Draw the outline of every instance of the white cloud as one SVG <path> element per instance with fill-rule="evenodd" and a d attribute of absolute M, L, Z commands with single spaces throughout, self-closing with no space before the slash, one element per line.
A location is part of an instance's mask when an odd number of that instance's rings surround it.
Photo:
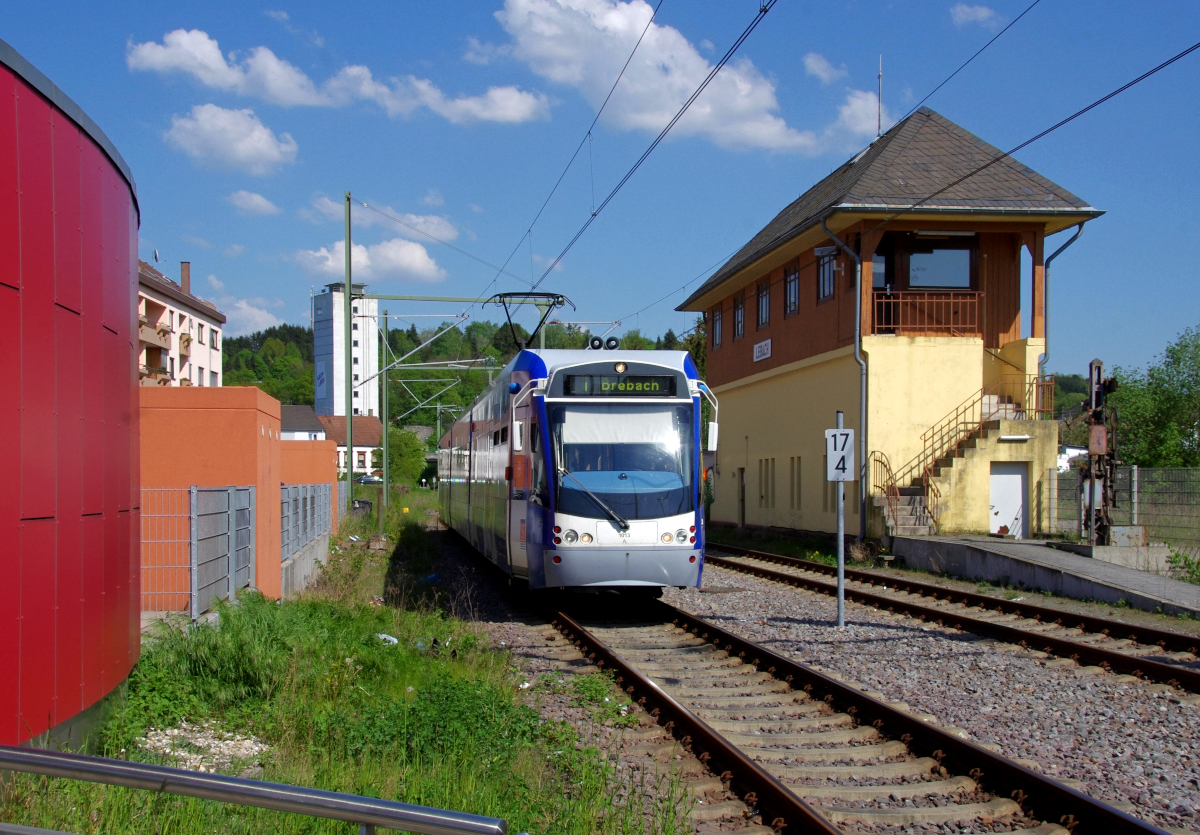
<path fill-rule="evenodd" d="M 356 278 L 375 279 L 399 278 L 425 282 L 436 282 L 444 279 L 447 275 L 420 243 L 397 238 L 371 245 L 353 244 L 351 251 L 352 268 Z M 329 246 L 314 250 L 298 250 L 292 259 L 306 271 L 320 275 L 339 276 L 344 275 L 345 241 L 337 241 Z"/>
<path fill-rule="evenodd" d="M 553 260 L 553 258 L 548 256 L 544 256 L 534 253 L 532 259 L 536 266 L 540 268 L 543 268 L 549 265 Z M 563 262 L 561 261 L 555 263 L 553 270 L 555 272 L 561 272 L 564 268 Z"/>
<path fill-rule="evenodd" d="M 473 212 L 477 213 L 481 213 L 485 210 L 481 206 L 472 203 L 467 206 Z"/>
<path fill-rule="evenodd" d="M 444 205 L 444 197 L 435 189 L 430 189 L 426 195 L 421 201 L 424 205 L 439 206 Z"/>
<path fill-rule="evenodd" d="M 230 110 L 212 104 L 196 105 L 188 116 L 173 115 L 171 129 L 164 134 L 164 140 L 202 164 L 220 168 L 241 170 L 252 175 L 262 176 L 270 173 L 282 164 L 294 162 L 299 147 L 289 133 L 283 133 L 278 136 L 261 122 L 250 109 Z"/>
<path fill-rule="evenodd" d="M 218 42 L 203 31 L 179 29 L 165 34 L 162 44 L 151 42 L 127 45 L 127 64 L 130 69 L 163 73 L 182 72 L 191 75 L 206 86 L 256 97 L 284 106 L 325 104 L 327 98 L 317 91 L 312 81 L 299 69 L 278 57 L 267 47 L 256 47 L 241 61 L 236 60 L 236 53 L 231 53 L 228 62 L 221 51 Z"/>
<path fill-rule="evenodd" d="M 807 73 L 818 78 L 824 84 L 828 84 L 847 75 L 847 71 L 844 65 L 840 68 L 836 68 L 825 58 L 821 55 L 816 53 L 809 53 L 804 56 L 803 62 Z"/>
<path fill-rule="evenodd" d="M 950 12 L 953 23 L 959 27 L 971 24 L 977 24 L 990 28 L 995 27 L 999 22 L 998 14 L 992 8 L 982 5 L 971 6 L 961 2 L 951 7 Z"/>
<path fill-rule="evenodd" d="M 227 336 L 239 336 L 249 334 L 282 324 L 281 320 L 268 311 L 252 304 L 250 300 L 234 298 L 219 300 L 220 308 L 227 318 L 225 330 Z"/>
<path fill-rule="evenodd" d="M 184 241 L 198 247 L 205 249 L 211 249 L 212 245 L 210 242 L 202 238 L 185 234 L 181 236 Z"/>
<path fill-rule="evenodd" d="M 226 284 L 210 273 L 206 280 L 211 289 L 218 294 L 214 302 L 227 318 L 225 329 L 226 336 L 239 336 L 258 331 L 281 324 L 281 320 L 266 310 L 266 307 L 283 307 L 283 301 L 258 298 L 240 299 L 226 293 Z"/>
<path fill-rule="evenodd" d="M 712 69 L 712 63 L 676 29 L 649 21 L 654 9 L 642 0 L 505 0 L 505 7 L 495 15 L 512 39 L 513 55 L 545 79 L 577 89 L 594 108 L 599 108 L 644 28 L 646 34 L 602 117 L 609 126 L 658 134 Z M 848 90 L 837 121 L 821 130 L 803 130 L 790 126 L 780 115 L 774 82 L 763 76 L 749 59 L 743 58 L 725 66 L 672 131 L 674 136 L 702 136 L 722 147 L 800 151 L 809 155 L 843 150 L 875 135 L 874 124 L 869 131 L 855 129 L 860 121 L 846 117 L 846 111 L 857 112 L 866 91 Z M 841 71 L 825 63 L 835 78 Z"/>
<path fill-rule="evenodd" d="M 263 12 L 265 16 L 275 21 L 283 23 L 289 21 L 289 16 L 286 11 L 278 10 L 268 10 Z"/>
<path fill-rule="evenodd" d="M 402 212 L 386 205 L 374 207 L 379 211 L 369 210 L 357 204 L 352 204 L 352 220 L 356 229 L 380 227 L 388 229 L 405 237 L 426 240 L 421 233 L 448 241 L 456 239 L 460 232 L 447 217 L 436 215 L 420 215 Z M 342 221 L 344 217 L 344 204 L 333 200 L 322 194 L 311 199 L 310 208 L 300 209 L 300 216 L 315 223 L 327 221 Z M 396 218 L 403 223 L 394 222 L 391 218 Z M 430 202 L 427 195 L 425 202 Z"/>
<path fill-rule="evenodd" d="M 203 31 L 178 29 L 164 35 L 162 43 L 149 42 L 127 45 L 127 64 L 130 69 L 163 73 L 180 72 L 190 75 L 205 86 L 255 97 L 283 106 L 345 106 L 357 101 L 373 101 L 390 116 L 406 116 L 423 107 L 458 125 L 479 121 L 515 123 L 548 118 L 551 103 L 545 95 L 527 92 L 513 86 L 491 87 L 483 95 L 449 98 L 429 80 L 409 76 L 384 82 L 375 80 L 369 68 L 359 65 L 346 66 L 319 87 L 304 73 L 263 46 L 252 48 L 243 59 L 236 53 L 223 54 L 217 41 Z"/>
<path fill-rule="evenodd" d="M 514 41 L 514 55 L 540 75 L 554 82 L 577 88 L 593 107 L 599 107 L 654 10 L 643 0 L 506 0 L 505 8 L 495 14 Z M 675 135 L 702 135 L 722 146 L 807 150 L 813 145 L 813 137 L 789 127 L 779 115 L 774 86 L 747 58 L 727 64 L 675 128 Z M 605 120 L 620 129 L 659 132 L 713 67 L 677 29 L 655 23 L 651 24 L 605 112 Z"/>
<path fill-rule="evenodd" d="M 244 245 L 234 243 L 222 249 L 222 254 L 228 257 L 235 258 L 241 255 L 246 249 Z"/>
<path fill-rule="evenodd" d="M 500 57 L 505 57 L 511 54 L 511 46 L 480 42 L 476 37 L 468 37 L 468 45 L 463 57 L 469 62 L 480 65 L 486 65 Z"/>
<path fill-rule="evenodd" d="M 240 190 L 231 194 L 228 199 L 243 215 L 272 215 L 280 213 L 281 209 L 260 194 L 244 190 Z"/>

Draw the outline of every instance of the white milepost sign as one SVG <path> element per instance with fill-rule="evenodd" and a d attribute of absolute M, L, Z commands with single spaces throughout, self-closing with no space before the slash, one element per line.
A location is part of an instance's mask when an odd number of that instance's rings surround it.
<path fill-rule="evenodd" d="M 857 480 L 857 473 L 854 456 L 854 429 L 837 428 L 825 430 L 827 457 L 826 465 L 827 469 L 826 480 L 832 482 L 852 482 Z"/>
<path fill-rule="evenodd" d="M 857 477 L 854 459 L 854 430 L 843 427 L 843 412 L 839 410 L 836 414 L 836 428 L 825 430 L 826 446 L 826 480 L 836 484 L 837 532 L 836 546 L 837 552 L 837 625 L 839 629 L 844 628 L 845 622 L 844 594 L 845 534 L 844 508 L 845 494 L 844 482 L 855 481 Z"/>

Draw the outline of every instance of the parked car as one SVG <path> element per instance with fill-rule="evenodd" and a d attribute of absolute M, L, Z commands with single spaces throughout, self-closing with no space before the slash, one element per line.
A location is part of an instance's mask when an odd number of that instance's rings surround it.
<path fill-rule="evenodd" d="M 356 478 L 354 483 L 365 485 L 379 485 L 383 484 L 383 478 L 376 475 L 365 474 Z"/>

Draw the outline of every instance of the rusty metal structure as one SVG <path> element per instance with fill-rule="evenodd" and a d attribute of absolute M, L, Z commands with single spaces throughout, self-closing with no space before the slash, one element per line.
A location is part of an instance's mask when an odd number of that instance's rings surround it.
<path fill-rule="evenodd" d="M 1079 468 L 1079 537 L 1091 545 L 1104 545 L 1117 544 L 1111 510 L 1117 506 L 1116 479 L 1116 468 L 1119 464 L 1118 451 L 1117 410 L 1107 404 L 1108 395 L 1117 390 L 1117 379 L 1104 377 L 1104 367 L 1101 360 L 1095 359 L 1089 364 L 1088 381 L 1088 398 L 1085 410 L 1066 425 L 1071 426 L 1085 421 L 1088 428 L 1088 451 L 1086 463 Z M 1122 536 L 1122 545 L 1128 539 Z"/>

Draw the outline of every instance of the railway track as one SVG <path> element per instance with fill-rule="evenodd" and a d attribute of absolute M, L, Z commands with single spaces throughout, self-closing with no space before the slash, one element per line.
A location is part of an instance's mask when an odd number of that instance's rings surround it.
<path fill-rule="evenodd" d="M 912 828 L 959 832 L 1025 832 L 1029 835 L 1147 835 L 1164 831 L 869 696 L 863 692 L 678 609 L 657 602 L 643 610 L 639 619 L 620 620 L 555 611 L 551 617 L 555 628 L 596 666 L 613 672 L 617 682 L 668 733 L 706 765 L 763 823 L 746 826 L 748 831 L 799 833 L 878 832 Z"/>
<path fill-rule="evenodd" d="M 952 627 L 1052 655 L 1064 663 L 1097 668 L 1200 693 L 1199 637 L 1126 624 L 1115 621 L 951 589 L 847 568 L 845 596 L 848 601 L 928 622 Z M 813 561 L 722 545 L 706 548 L 706 563 L 812 591 L 836 595 L 836 568 Z"/>

